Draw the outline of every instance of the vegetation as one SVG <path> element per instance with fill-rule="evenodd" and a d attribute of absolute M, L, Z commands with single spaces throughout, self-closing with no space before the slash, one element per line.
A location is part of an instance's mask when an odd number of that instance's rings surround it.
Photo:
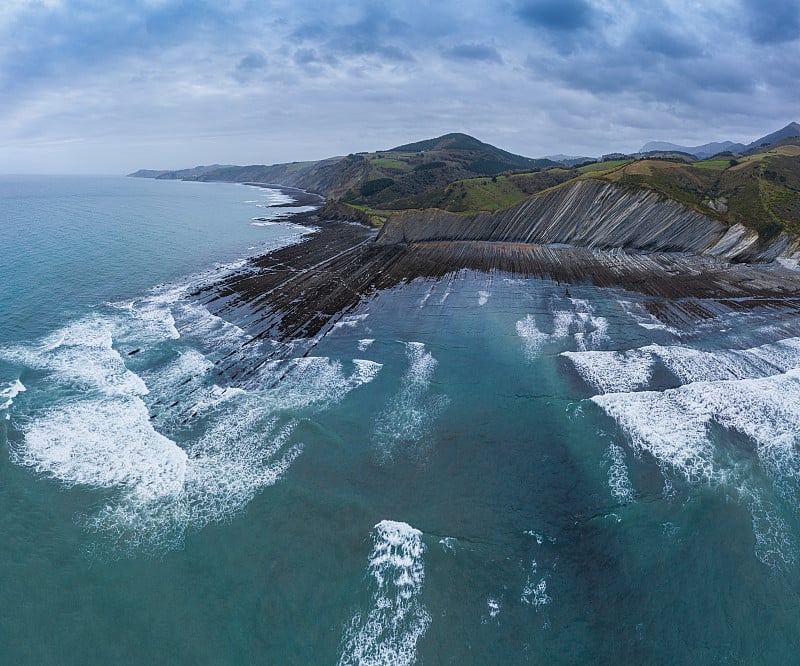
<path fill-rule="evenodd" d="M 389 171 L 399 171 L 401 172 L 409 170 L 411 167 L 407 160 L 405 161 L 388 157 L 375 157 L 370 160 L 373 167 Z"/>
<path fill-rule="evenodd" d="M 282 183 L 321 193 L 339 206 L 326 211 L 339 216 L 349 216 L 380 226 L 394 211 L 415 208 L 437 208 L 458 213 L 493 211 L 514 206 L 528 197 L 581 180 L 600 179 L 631 189 L 645 188 L 729 224 L 739 223 L 757 230 L 764 239 L 785 230 L 800 234 L 800 136 L 800 127 L 793 124 L 774 134 L 776 143 L 747 149 L 743 154 L 724 152 L 707 159 L 695 160 L 686 154 L 666 153 L 637 160 L 613 153 L 608 160 L 565 168 L 549 160 L 535 160 L 504 151 L 463 134 L 450 134 L 377 152 L 353 154 L 316 162 L 299 162 L 275 165 L 229 166 L 215 165 L 174 172 L 144 171 L 136 173 L 143 177 L 241 182 Z"/>
<path fill-rule="evenodd" d="M 592 174 L 597 175 L 600 173 L 604 173 L 614 171 L 625 165 L 630 164 L 632 160 L 626 160 L 613 160 L 601 162 L 595 162 L 582 166 L 577 169 L 580 174 Z"/>
<path fill-rule="evenodd" d="M 650 160 L 636 161 L 601 177 L 626 187 L 651 189 L 707 215 L 714 217 L 728 224 L 740 223 L 758 231 L 761 237 L 767 239 L 785 230 L 800 234 L 800 146 L 781 146 L 774 149 L 744 157 L 740 160 L 706 160 L 690 163 Z"/>

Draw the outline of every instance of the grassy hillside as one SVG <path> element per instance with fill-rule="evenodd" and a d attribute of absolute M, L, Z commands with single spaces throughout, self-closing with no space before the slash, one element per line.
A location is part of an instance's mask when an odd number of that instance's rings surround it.
<path fill-rule="evenodd" d="M 654 160 L 636 161 L 601 177 L 626 187 L 647 187 L 701 212 L 730 224 L 739 223 L 757 230 L 762 237 L 769 238 L 784 230 L 800 234 L 800 146 L 788 144 L 774 147 L 770 150 L 734 160 L 720 159 L 700 161 L 689 164 Z"/>
<path fill-rule="evenodd" d="M 445 193 L 446 189 L 456 187 L 455 183 L 482 177 L 492 178 L 503 172 L 518 170 L 528 171 L 554 166 L 551 160 L 536 160 L 512 154 L 463 134 L 451 134 L 437 138 L 401 146 L 388 150 L 349 156 L 363 163 L 363 178 L 343 195 L 342 200 L 351 205 L 376 209 L 399 209 L 411 207 L 442 206 L 451 195 Z M 511 200 L 506 195 L 489 196 L 490 201 L 503 202 Z"/>
<path fill-rule="evenodd" d="M 143 171 L 133 174 L 142 177 L 212 181 L 275 183 L 294 186 L 322 194 L 341 205 L 336 214 L 352 210 L 357 218 L 381 225 L 395 210 L 433 208 L 459 213 L 502 210 L 549 189 L 564 186 L 577 179 L 602 179 L 627 188 L 647 188 L 728 224 L 740 223 L 756 230 L 766 239 L 786 230 L 800 235 L 800 137 L 790 136 L 800 128 L 794 124 L 770 136 L 779 137 L 777 143 L 738 155 L 724 153 L 710 159 L 695 162 L 688 156 L 631 158 L 592 163 L 577 167 L 564 167 L 546 159 L 537 160 L 510 153 L 463 134 L 450 134 L 377 152 L 353 154 L 315 162 L 298 162 L 268 166 L 210 166 L 171 172 Z"/>
<path fill-rule="evenodd" d="M 401 198 L 391 202 L 388 208 L 393 210 L 415 208 L 438 208 L 452 212 L 467 213 L 482 211 L 491 211 L 510 207 L 532 195 L 565 182 L 580 174 L 577 170 L 554 167 L 539 172 L 502 174 L 488 177 L 460 179 L 416 196 Z"/>
<path fill-rule="evenodd" d="M 579 179 L 601 179 L 632 189 L 647 188 L 727 224 L 740 223 L 759 232 L 765 240 L 783 231 L 800 234 L 800 139 L 786 139 L 766 150 L 750 155 L 694 161 L 660 159 L 618 160 L 594 163 L 575 168 L 552 167 L 539 171 L 457 179 L 414 195 L 397 198 L 396 179 L 377 182 L 378 191 L 351 203 L 372 216 L 375 222 L 382 223 L 393 210 L 416 208 L 436 208 L 458 213 L 499 210 L 513 206 L 532 195 L 566 185 Z M 382 202 L 375 206 L 369 199 Z"/>
<path fill-rule="evenodd" d="M 545 159 L 536 160 L 507 152 L 463 134 L 449 134 L 440 137 L 383 151 L 355 154 L 314 162 L 298 162 L 268 166 L 262 165 L 201 167 L 177 171 L 142 171 L 132 174 L 141 177 L 209 181 L 274 183 L 300 187 L 362 208 L 381 209 L 397 208 L 396 200 L 422 196 L 458 181 L 516 170 L 527 171 L 554 166 L 555 162 Z"/>

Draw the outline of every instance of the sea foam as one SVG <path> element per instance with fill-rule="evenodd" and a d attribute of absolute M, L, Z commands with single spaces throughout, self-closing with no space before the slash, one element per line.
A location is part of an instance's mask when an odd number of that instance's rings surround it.
<path fill-rule="evenodd" d="M 12 461 L 68 486 L 108 490 L 105 503 L 79 519 L 87 528 L 101 537 L 99 548 L 109 553 L 129 555 L 144 551 L 159 552 L 180 546 L 187 528 L 197 529 L 240 511 L 262 489 L 278 481 L 304 449 L 294 438 L 298 411 L 322 409 L 343 399 L 350 391 L 374 379 L 382 365 L 363 359 L 353 359 L 347 372 L 343 362 L 322 357 L 291 359 L 278 365 L 282 381 L 275 383 L 267 370 L 264 385 L 222 385 L 210 371 L 215 365 L 206 354 L 218 354 L 239 347 L 246 337 L 242 331 L 184 299 L 181 289 L 169 289 L 146 299 L 110 306 L 109 312 L 77 320 L 34 343 L 0 349 L 0 357 L 45 375 L 31 390 L 46 398 L 49 406 L 19 415 L 19 439 L 10 442 Z M 18 381 L 0 394 L 5 409 L 23 387 Z M 159 313 L 177 313 L 173 320 L 165 316 L 166 326 L 155 325 Z M 137 349 L 135 355 L 123 356 L 115 346 Z M 139 374 L 126 367 L 126 360 L 141 369 Z"/>
<path fill-rule="evenodd" d="M 614 392 L 627 392 L 639 389 L 647 386 L 652 376 L 655 360 L 653 354 L 649 351 L 638 349 L 619 351 L 602 351 L 562 352 L 561 356 L 569 360 L 577 370 L 583 380 L 594 389 L 603 393 Z"/>
<path fill-rule="evenodd" d="M 520 601 L 524 604 L 534 607 L 537 611 L 552 602 L 552 598 L 547 594 L 547 581 L 546 577 L 538 575 L 538 563 L 533 559 L 529 569 L 526 582 L 523 587 L 520 598 Z"/>
<path fill-rule="evenodd" d="M 26 388 L 18 378 L 3 388 L 0 388 L 0 410 L 6 410 L 10 408 L 13 403 L 14 398 L 22 392 L 26 391 Z"/>
<path fill-rule="evenodd" d="M 375 426 L 375 438 L 380 458 L 384 461 L 391 459 L 398 450 L 418 455 L 423 452 L 428 443 L 433 423 L 449 402 L 446 396 L 431 393 L 430 388 L 434 372 L 438 363 L 422 342 L 410 342 L 405 345 L 409 364 L 408 369 L 401 379 L 399 392 L 389 401 L 387 408 L 377 416 Z"/>
<path fill-rule="evenodd" d="M 628 469 L 625 462 L 625 453 L 623 448 L 612 443 L 607 451 L 606 456 L 609 464 L 608 477 L 608 483 L 612 496 L 618 501 L 622 503 L 629 503 L 635 500 L 635 494 L 629 478 Z"/>
<path fill-rule="evenodd" d="M 431 615 L 419 599 L 424 583 L 424 545 L 421 532 L 405 523 L 385 520 L 374 526 L 372 535 L 373 547 L 368 564 L 371 592 L 371 606 L 368 611 L 356 613 L 344 630 L 339 665 L 365 665 L 406 666 L 416 662 L 417 645 L 431 623 Z"/>
<path fill-rule="evenodd" d="M 729 349 L 703 350 L 681 345 L 653 345 L 622 351 L 602 351 L 562 352 L 561 356 L 565 357 L 573 364 L 583 380 L 593 388 L 603 393 L 635 391 L 646 387 L 651 379 L 656 363 L 660 362 L 682 384 L 766 377 L 781 374 L 800 366 L 800 338 L 789 338 L 746 349 Z"/>
<path fill-rule="evenodd" d="M 48 372 L 55 380 L 69 384 L 78 389 L 96 390 L 106 395 L 143 395 L 149 391 L 139 376 L 127 369 L 121 355 L 112 347 L 112 335 L 115 329 L 113 321 L 98 316 L 80 320 L 65 327 L 46 337 L 38 344 L 0 349 L 0 357 L 26 366 L 30 368 Z"/>
<path fill-rule="evenodd" d="M 593 307 L 584 299 L 569 299 L 572 309 L 553 309 L 551 313 L 552 317 L 552 333 L 548 333 L 540 329 L 534 316 L 529 314 L 523 319 L 516 323 L 516 334 L 523 340 L 525 353 L 529 360 L 538 357 L 546 344 L 561 341 L 572 336 L 578 350 L 584 351 L 603 347 L 609 342 L 607 318 L 595 315 Z"/>
<path fill-rule="evenodd" d="M 713 442 L 712 427 L 720 427 L 744 437 L 754 444 L 756 460 L 771 481 L 775 490 L 795 512 L 800 511 L 800 434 L 797 429 L 800 418 L 800 370 L 792 370 L 787 373 L 768 377 L 693 383 L 660 392 L 616 393 L 596 396 L 591 399 L 613 417 L 627 434 L 633 446 L 652 455 L 667 473 L 672 472 L 692 483 L 726 484 L 741 485 L 752 474 L 738 462 L 741 455 L 717 447 Z M 749 493 L 741 495 L 751 509 L 757 541 L 757 553 L 764 562 L 774 563 L 780 558 L 790 558 L 789 551 L 782 541 L 788 532 L 779 520 L 776 508 L 762 497 Z"/>
<path fill-rule="evenodd" d="M 172 441 L 156 432 L 150 424 L 148 412 L 143 402 L 135 397 L 77 401 L 46 410 L 23 428 L 25 435 L 24 446 L 12 449 L 12 461 L 59 479 L 66 486 L 85 485 L 100 488 L 126 488 L 125 492 L 147 501 L 178 494 L 181 490 L 185 475 L 187 457 L 184 451 Z"/>

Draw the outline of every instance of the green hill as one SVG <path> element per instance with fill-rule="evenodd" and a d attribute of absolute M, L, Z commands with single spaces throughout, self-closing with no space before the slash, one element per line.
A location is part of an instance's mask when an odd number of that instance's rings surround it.
<path fill-rule="evenodd" d="M 132 176 L 204 181 L 253 182 L 279 184 L 298 187 L 322 194 L 331 199 L 339 199 L 351 205 L 375 209 L 394 209 L 406 206 L 397 200 L 411 200 L 445 188 L 453 182 L 513 171 L 530 171 L 555 166 L 555 162 L 545 159 L 533 159 L 510 153 L 463 134 L 448 134 L 443 136 L 378 152 L 353 154 L 315 162 L 299 162 L 273 165 L 225 166 L 198 167 L 176 171 L 138 171 Z"/>
<path fill-rule="evenodd" d="M 800 144 L 800 125 L 793 123 L 761 140 L 775 141 L 768 146 L 760 145 L 741 155 L 730 153 L 695 162 L 687 155 L 675 160 L 664 154 L 655 157 L 642 155 L 587 164 L 580 167 L 563 167 L 548 159 L 533 159 L 510 153 L 467 135 L 455 133 L 398 146 L 388 150 L 356 154 L 312 162 L 299 162 L 271 165 L 197 167 L 180 171 L 140 171 L 131 175 L 163 179 L 267 183 L 293 186 L 319 193 L 336 202 L 336 216 L 352 211 L 354 216 L 380 225 L 394 210 L 434 208 L 459 213 L 503 210 L 546 190 L 561 187 L 579 179 L 604 179 L 626 188 L 646 188 L 728 224 L 739 223 L 757 230 L 765 239 L 784 231 L 800 234 Z"/>
<path fill-rule="evenodd" d="M 785 231 L 800 233 L 800 146 L 788 143 L 771 147 L 766 151 L 738 159 L 723 159 L 699 161 L 689 164 L 668 161 L 644 160 L 633 162 L 603 178 L 627 187 L 649 188 L 705 214 L 731 224 L 739 223 L 757 230 L 764 239 Z"/>

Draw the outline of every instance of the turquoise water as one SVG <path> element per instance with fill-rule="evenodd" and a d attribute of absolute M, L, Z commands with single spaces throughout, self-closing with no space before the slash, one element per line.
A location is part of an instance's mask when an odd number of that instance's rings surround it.
<path fill-rule="evenodd" d="M 798 650 L 800 501 L 800 323 L 787 313 L 738 313 L 678 331 L 652 320 L 635 294 L 465 271 L 438 283 L 420 280 L 381 294 L 345 319 L 314 348 L 314 356 L 267 364 L 247 387 L 224 384 L 212 364 L 249 339 L 243 330 L 210 314 L 188 296 L 194 286 L 259 248 L 297 239 L 298 228 L 281 223 L 253 226 L 252 218 L 276 214 L 280 195 L 243 186 L 84 178 L 0 178 L 0 245 L 4 278 L 0 299 L 0 662 L 28 664 L 250 664 L 791 663 Z M 248 345 L 255 360 L 272 347 Z"/>

